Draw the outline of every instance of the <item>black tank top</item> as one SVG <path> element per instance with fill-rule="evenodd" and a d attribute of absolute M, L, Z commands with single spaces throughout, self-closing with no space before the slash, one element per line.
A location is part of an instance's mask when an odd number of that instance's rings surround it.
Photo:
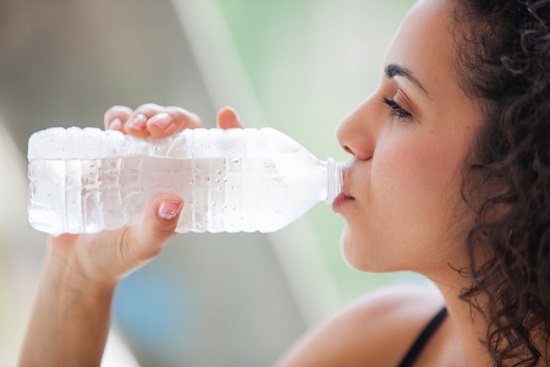
<path fill-rule="evenodd" d="M 447 315 L 447 309 L 444 307 L 438 312 L 426 326 L 419 335 L 403 359 L 397 367 L 408 367 L 412 366 L 418 356 L 429 340 L 430 338 L 440 325 Z"/>

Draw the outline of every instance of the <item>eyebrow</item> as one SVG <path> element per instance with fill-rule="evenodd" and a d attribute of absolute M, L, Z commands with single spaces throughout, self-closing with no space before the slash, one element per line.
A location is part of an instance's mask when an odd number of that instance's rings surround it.
<path fill-rule="evenodd" d="M 396 76 L 400 76 L 404 77 L 410 81 L 414 84 L 425 94 L 429 97 L 429 94 L 420 81 L 414 76 L 410 70 L 406 68 L 396 64 L 389 64 L 385 69 L 385 73 L 388 78 L 392 78 Z"/>

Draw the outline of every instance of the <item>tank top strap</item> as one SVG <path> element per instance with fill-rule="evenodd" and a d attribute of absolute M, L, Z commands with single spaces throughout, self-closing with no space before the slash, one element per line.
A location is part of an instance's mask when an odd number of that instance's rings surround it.
<path fill-rule="evenodd" d="M 440 325 L 447 315 L 447 310 L 444 306 L 431 320 L 422 331 L 417 338 L 414 343 L 409 350 L 398 366 L 399 367 L 408 367 L 412 366 L 414 362 L 429 340 L 434 333 Z"/>

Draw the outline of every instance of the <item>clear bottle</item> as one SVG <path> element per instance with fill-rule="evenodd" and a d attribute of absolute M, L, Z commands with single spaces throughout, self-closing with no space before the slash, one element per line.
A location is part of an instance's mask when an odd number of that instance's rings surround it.
<path fill-rule="evenodd" d="M 341 190 L 344 164 L 333 160 L 320 161 L 303 147 L 285 134 L 271 128 L 253 129 L 189 129 L 168 138 L 143 140 L 114 131 L 104 131 L 94 128 L 52 128 L 37 132 L 30 137 L 28 151 L 28 173 L 30 182 L 29 221 L 35 229 L 55 235 L 63 233 L 91 233 L 138 223 L 148 202 L 158 193 L 178 193 L 184 200 L 184 206 L 177 227 L 177 232 L 272 232 L 284 227 L 302 215 L 319 201 L 332 202 Z"/>

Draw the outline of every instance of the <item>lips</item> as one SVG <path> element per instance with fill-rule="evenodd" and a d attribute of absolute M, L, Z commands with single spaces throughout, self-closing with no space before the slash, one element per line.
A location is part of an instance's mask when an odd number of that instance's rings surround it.
<path fill-rule="evenodd" d="M 349 164 L 344 174 L 344 181 L 342 187 L 342 192 L 337 196 L 336 197 L 332 203 L 332 210 L 336 212 L 344 205 L 349 202 L 355 200 L 355 198 L 350 194 L 348 186 L 349 179 L 348 176 L 350 174 L 349 169 Z"/>
<path fill-rule="evenodd" d="M 333 211 L 337 212 L 339 208 L 340 208 L 346 203 L 354 200 L 354 198 L 344 192 L 342 192 L 335 198 L 332 204 Z"/>
<path fill-rule="evenodd" d="M 332 204 L 332 209 L 336 212 L 340 208 L 346 203 L 354 200 L 354 198 L 349 192 L 347 180 L 348 182 L 349 178 L 347 177 L 349 174 L 349 165 L 344 174 L 342 191 L 334 200 Z"/>

